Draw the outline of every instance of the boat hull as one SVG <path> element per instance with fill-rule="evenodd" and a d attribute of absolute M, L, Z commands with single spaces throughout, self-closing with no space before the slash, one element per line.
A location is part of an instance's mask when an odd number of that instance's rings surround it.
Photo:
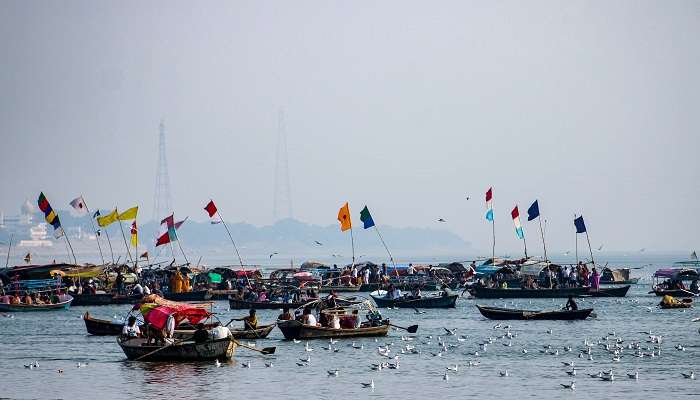
<path fill-rule="evenodd" d="M 146 340 L 141 338 L 131 339 L 125 341 L 118 339 L 118 343 L 129 360 L 135 360 L 141 357 L 146 356 L 138 361 L 157 361 L 188 362 L 222 360 L 226 360 L 232 358 L 237 346 L 236 341 L 231 337 L 201 343 L 185 342 L 167 347 L 151 355 L 145 356 L 163 346 L 142 345 Z"/>
<path fill-rule="evenodd" d="M 35 304 L 31 305 L 21 304 L 14 304 L 0 303 L 0 312 L 25 312 L 48 311 L 67 310 L 70 308 L 73 298 L 69 295 L 61 295 L 61 302 L 54 304 Z"/>
<path fill-rule="evenodd" d="M 480 287 L 472 287 L 469 292 L 475 297 L 488 299 L 511 298 L 566 298 L 570 296 L 577 297 L 624 297 L 629 289 L 629 285 L 621 287 L 613 288 L 601 288 L 596 290 L 585 287 L 550 289 L 500 289 Z"/>
<path fill-rule="evenodd" d="M 278 321 L 276 325 L 280 328 L 286 340 L 299 339 L 315 339 L 338 338 L 363 337 L 387 336 L 390 327 L 388 324 L 372 327 L 363 327 L 356 329 L 337 329 L 322 327 L 316 327 L 305 325 L 298 321 L 294 320 Z"/>
<path fill-rule="evenodd" d="M 417 299 L 403 300 L 394 300 L 379 296 L 370 295 L 378 307 L 382 308 L 387 307 L 412 308 L 455 308 L 458 295 L 446 296 L 428 296 Z"/>
<path fill-rule="evenodd" d="M 569 310 L 545 311 L 518 310 L 516 309 L 509 309 L 476 305 L 481 314 L 487 318 L 497 320 L 585 320 L 591 313 L 593 309 Z"/>
<path fill-rule="evenodd" d="M 657 296 L 662 297 L 666 295 L 669 295 L 673 297 L 677 297 L 681 298 L 686 297 L 695 297 L 694 293 L 688 290 L 673 289 L 671 290 L 661 290 L 657 289 L 653 291 L 656 295 Z"/>
<path fill-rule="evenodd" d="M 135 296 L 121 296 L 108 293 L 102 294 L 87 294 L 73 295 L 74 299 L 71 306 L 97 306 L 102 305 L 125 304 L 137 304 L 143 297 L 139 295 Z"/>
<path fill-rule="evenodd" d="M 93 318 L 86 312 L 83 316 L 83 318 L 86 328 L 88 334 L 98 336 L 115 336 L 121 334 L 124 324 L 122 323 L 115 323 L 111 321 Z"/>

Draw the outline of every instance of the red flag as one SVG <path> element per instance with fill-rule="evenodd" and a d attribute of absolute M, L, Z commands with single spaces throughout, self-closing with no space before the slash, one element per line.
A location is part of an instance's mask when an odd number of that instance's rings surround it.
<path fill-rule="evenodd" d="M 488 188 L 490 189 L 486 192 L 486 202 L 489 202 L 492 198 L 492 188 Z"/>
<path fill-rule="evenodd" d="M 156 242 L 156 247 L 169 243 L 170 241 L 169 233 L 167 231 L 159 237 L 158 238 Z"/>
<path fill-rule="evenodd" d="M 161 225 L 165 223 L 167 227 L 170 228 L 174 226 L 174 214 L 171 214 L 171 215 L 167 217 L 161 221 Z"/>
<path fill-rule="evenodd" d="M 208 212 L 210 218 L 214 216 L 217 212 L 217 209 L 213 201 L 210 201 L 206 206 L 204 209 Z"/>
<path fill-rule="evenodd" d="M 519 217 L 519 211 L 517 206 L 517 204 L 513 210 L 512 209 L 511 215 L 513 219 L 515 219 Z"/>

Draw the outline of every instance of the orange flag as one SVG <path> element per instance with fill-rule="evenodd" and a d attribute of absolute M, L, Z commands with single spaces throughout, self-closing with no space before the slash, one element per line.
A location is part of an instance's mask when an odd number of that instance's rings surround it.
<path fill-rule="evenodd" d="M 338 221 L 340 222 L 341 226 L 341 231 L 345 231 L 351 229 L 352 226 L 351 221 L 349 207 L 348 203 L 346 202 L 343 207 L 340 208 L 338 215 Z"/>

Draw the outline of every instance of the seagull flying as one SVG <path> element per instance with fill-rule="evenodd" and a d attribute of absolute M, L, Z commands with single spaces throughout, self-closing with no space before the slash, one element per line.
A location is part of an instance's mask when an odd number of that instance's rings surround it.
<path fill-rule="evenodd" d="M 446 222 L 443 218 L 440 218 L 436 221 L 440 222 L 444 222 L 442 223 Z"/>

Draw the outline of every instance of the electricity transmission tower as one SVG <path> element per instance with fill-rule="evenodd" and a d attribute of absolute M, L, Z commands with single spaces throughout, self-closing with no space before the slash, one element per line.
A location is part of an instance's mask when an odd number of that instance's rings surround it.
<path fill-rule="evenodd" d="M 284 117 L 284 110 L 280 109 L 278 113 L 278 125 L 274 184 L 273 216 L 276 221 L 285 218 L 292 218 L 292 205 L 287 150 L 286 135 Z"/>
<path fill-rule="evenodd" d="M 159 155 L 157 167 L 156 179 L 154 195 L 153 219 L 158 227 L 160 220 L 173 211 L 169 176 L 168 171 L 168 166 L 166 153 L 165 130 L 163 119 L 161 120 L 159 128 Z M 153 238 L 158 234 L 157 227 L 154 233 Z"/>

